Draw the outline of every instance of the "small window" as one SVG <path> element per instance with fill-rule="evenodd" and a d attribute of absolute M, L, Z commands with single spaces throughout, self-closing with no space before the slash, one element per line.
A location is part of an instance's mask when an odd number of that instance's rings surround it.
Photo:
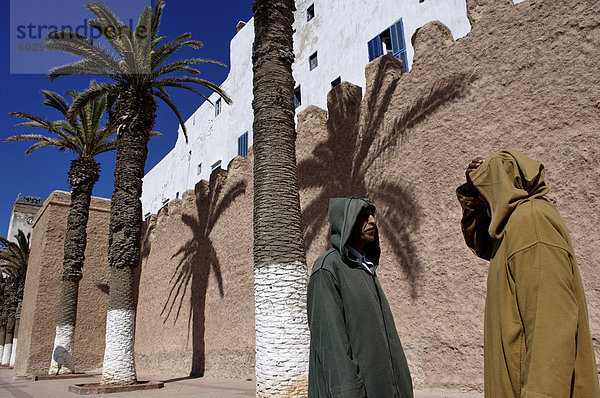
<path fill-rule="evenodd" d="M 403 67 L 402 73 L 406 73 L 408 70 L 408 66 L 406 54 L 406 49 L 404 37 L 404 32 L 402 19 L 401 19 L 370 40 L 368 44 L 369 62 L 385 54 L 389 54 L 397 58 L 402 61 Z"/>
<path fill-rule="evenodd" d="M 299 107 L 301 104 L 301 89 L 299 84 L 294 90 L 294 104 L 295 108 Z"/>
<path fill-rule="evenodd" d="M 197 166 L 197 175 L 200 175 L 202 171 L 202 163 L 199 163 Z"/>
<path fill-rule="evenodd" d="M 239 137 L 238 138 L 238 156 L 241 156 L 246 158 L 248 155 L 248 132 L 246 132 Z"/>
<path fill-rule="evenodd" d="M 218 161 L 211 165 L 211 173 L 217 170 L 221 169 L 221 160 L 218 160 Z"/>
<path fill-rule="evenodd" d="M 341 83 L 341 76 L 338 76 L 336 79 L 331 82 L 331 88 L 333 88 Z"/>
<path fill-rule="evenodd" d="M 314 18 L 315 14 L 314 9 L 314 4 L 313 4 L 307 8 L 307 22 Z"/>
<path fill-rule="evenodd" d="M 215 102 L 215 117 L 219 115 L 221 112 L 221 98 L 218 98 Z"/>
<path fill-rule="evenodd" d="M 314 52 L 309 58 L 309 69 L 312 70 L 318 66 L 317 52 Z"/>

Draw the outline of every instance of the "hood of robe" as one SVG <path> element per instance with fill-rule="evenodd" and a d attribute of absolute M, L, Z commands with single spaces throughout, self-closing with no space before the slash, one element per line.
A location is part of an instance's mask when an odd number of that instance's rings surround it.
<path fill-rule="evenodd" d="M 334 248 L 339 251 L 344 261 L 352 266 L 362 267 L 359 261 L 348 255 L 348 250 L 345 245 L 350 237 L 354 226 L 359 214 L 363 208 L 369 208 L 375 215 L 375 207 L 368 199 L 354 197 L 348 198 L 331 198 L 329 205 L 330 240 Z M 375 267 L 379 264 L 380 250 L 378 228 L 376 228 L 375 235 L 375 240 L 364 247 L 364 255 L 368 260 L 372 261 Z"/>
<path fill-rule="evenodd" d="M 511 214 L 518 205 L 525 201 L 536 198 L 540 198 L 547 194 L 549 189 L 544 180 L 545 173 L 544 166 L 540 163 L 519 152 L 512 150 L 505 150 L 494 154 L 484 161 L 481 166 L 470 174 L 473 184 L 487 201 L 491 215 L 491 219 L 488 231 L 491 238 L 498 239 L 503 236 L 506 223 Z"/>

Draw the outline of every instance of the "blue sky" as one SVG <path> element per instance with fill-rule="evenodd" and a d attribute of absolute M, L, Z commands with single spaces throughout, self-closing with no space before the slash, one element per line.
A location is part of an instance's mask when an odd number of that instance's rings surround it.
<path fill-rule="evenodd" d="M 27 128 L 14 126 L 20 119 L 9 117 L 9 112 L 22 111 L 42 116 L 55 121 L 60 117 L 57 112 L 43 105 L 40 89 L 52 90 L 62 94 L 69 89 L 84 90 L 88 85 L 90 79 L 85 77 L 62 77 L 50 83 L 42 73 L 22 74 L 11 73 L 11 56 L 14 70 L 24 68 L 25 63 L 15 63 L 15 58 L 26 54 L 20 54 L 14 39 L 16 26 L 10 26 L 25 13 L 24 8 L 12 10 L 17 14 L 10 17 L 11 0 L 1 0 L 4 10 L 1 17 L 5 31 L 9 29 L 9 35 L 4 35 L 1 44 L 2 57 L 0 73 L 4 95 L 0 96 L 0 119 L 2 123 L 0 146 L 0 154 L 2 173 L 2 187 L 0 198 L 0 236 L 7 234 L 12 206 L 18 194 L 47 198 L 53 190 L 69 191 L 67 172 L 74 155 L 49 147 L 40 149 L 27 156 L 24 151 L 30 146 L 30 142 L 2 142 L 6 137 L 35 131 Z M 252 17 L 251 0 L 193 1 L 167 0 L 159 33 L 169 40 L 182 33 L 191 32 L 193 39 L 203 41 L 203 49 L 181 51 L 178 56 L 208 58 L 221 61 L 229 66 L 229 42 L 236 33 L 236 24 L 240 21 L 246 21 Z M 146 172 L 171 150 L 176 141 L 178 124 L 176 117 L 166 105 L 160 101 L 154 129 L 164 135 L 150 140 L 148 158 L 146 162 Z M 113 187 L 114 153 L 100 155 L 97 159 L 101 165 L 101 176 L 94 189 L 94 196 L 110 198 Z M 170 93 L 185 121 L 202 102 L 202 98 L 190 92 L 171 89 Z M 229 68 L 211 64 L 201 64 L 200 68 L 203 78 L 219 84 L 225 80 Z M 61 4 L 68 4 L 73 11 L 69 13 L 77 20 L 94 16 L 84 7 L 86 0 L 59 0 Z M 31 6 L 26 20 L 39 25 L 41 16 L 47 15 L 50 11 Z M 26 63 L 35 63 L 38 70 L 43 68 L 43 58 L 36 57 Z M 38 1 L 42 4 L 57 4 L 40 0 L 12 0 L 17 4 L 26 1 Z M 118 0 L 124 2 L 143 4 L 144 0 Z M 40 40 L 25 38 L 33 44 Z M 131 12 L 125 8 L 122 13 Z"/>

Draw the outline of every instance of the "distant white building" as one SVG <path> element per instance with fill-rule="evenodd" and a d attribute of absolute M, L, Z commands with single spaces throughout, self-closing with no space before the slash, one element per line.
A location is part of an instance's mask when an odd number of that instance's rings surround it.
<path fill-rule="evenodd" d="M 20 229 L 22 230 L 26 236 L 33 231 L 34 220 L 38 212 L 43 205 L 43 201 L 40 197 L 27 196 L 19 194 L 15 201 L 12 209 L 8 231 L 6 237 L 11 242 L 17 242 L 15 237 Z"/>
<path fill-rule="evenodd" d="M 295 99 L 298 113 L 310 104 L 325 108 L 327 94 L 332 87 L 341 81 L 347 81 L 365 88 L 364 67 L 374 58 L 389 53 L 405 61 L 406 69 L 410 69 L 414 53 L 410 40 L 416 29 L 431 21 L 438 20 L 449 27 L 455 40 L 470 32 L 470 25 L 466 15 L 466 4 L 464 0 L 297 0 L 294 32 L 295 61 L 292 72 L 296 82 Z M 187 189 L 192 189 L 200 179 L 208 179 L 213 170 L 226 167 L 235 156 L 246 156 L 252 141 L 252 49 L 254 34 L 253 18 L 247 23 L 240 22 L 237 33 L 230 43 L 230 73 L 221 86 L 234 101 L 230 107 L 215 94 L 210 97 L 215 106 L 205 101 L 186 122 L 189 142 L 185 142 L 181 127 L 175 147 L 144 177 L 142 200 L 144 214 L 155 213 L 171 200 L 178 197 Z"/>

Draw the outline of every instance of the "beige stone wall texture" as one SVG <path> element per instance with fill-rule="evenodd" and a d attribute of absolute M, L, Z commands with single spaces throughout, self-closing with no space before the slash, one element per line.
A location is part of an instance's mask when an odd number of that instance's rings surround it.
<path fill-rule="evenodd" d="M 15 375 L 46 374 L 49 368 L 55 333 L 61 284 L 64 239 L 66 228 L 66 222 L 71 196 L 66 192 L 54 191 L 46 200 L 36 217 L 24 293 L 15 364 Z M 109 272 L 107 259 L 108 243 L 108 228 L 110 200 L 92 197 L 87 233 L 86 261 L 79 287 L 77 322 L 75 335 L 74 354 L 75 371 L 82 371 L 94 369 L 102 366 L 104 351 L 105 327 L 108 293 Z"/>
<path fill-rule="evenodd" d="M 356 195 L 369 197 L 377 205 L 383 254 L 378 274 L 389 299 L 417 387 L 480 391 L 483 380 L 483 317 L 487 263 L 476 258 L 465 245 L 460 230 L 461 211 L 454 192 L 464 179 L 464 170 L 471 158 L 507 148 L 519 150 L 546 164 L 550 196 L 571 231 L 587 294 L 591 327 L 598 358 L 600 353 L 600 282 L 598 268 L 600 239 L 596 231 L 600 221 L 600 163 L 598 140 L 600 105 L 600 2 L 584 1 L 527 0 L 514 6 L 510 1 L 472 0 L 468 1 L 472 32 L 455 42 L 447 28 L 439 23 L 428 23 L 414 35 L 415 61 L 411 71 L 402 77 L 399 61 L 386 55 L 368 65 L 366 90 L 344 82 L 329 93 L 327 111 L 310 106 L 298 116 L 297 150 L 306 248 L 309 265 L 329 247 L 327 211 L 329 197 Z M 227 172 L 215 176 L 209 185 L 205 181 L 153 217 L 148 226 L 138 308 L 136 350 L 139 371 L 153 369 L 183 375 L 191 373 L 231 377 L 252 376 L 254 345 L 252 267 L 252 184 L 250 159 L 234 159 Z"/>
<path fill-rule="evenodd" d="M 142 256 L 136 327 L 136 363 L 138 372 L 158 372 L 175 376 L 200 375 L 245 378 L 253 378 L 255 336 L 252 249 L 252 167 L 248 159 L 236 158 L 229 164 L 227 172 L 222 170 L 212 173 L 210 182 L 200 181 L 194 191 L 190 190 L 151 217 L 146 226 Z"/>

